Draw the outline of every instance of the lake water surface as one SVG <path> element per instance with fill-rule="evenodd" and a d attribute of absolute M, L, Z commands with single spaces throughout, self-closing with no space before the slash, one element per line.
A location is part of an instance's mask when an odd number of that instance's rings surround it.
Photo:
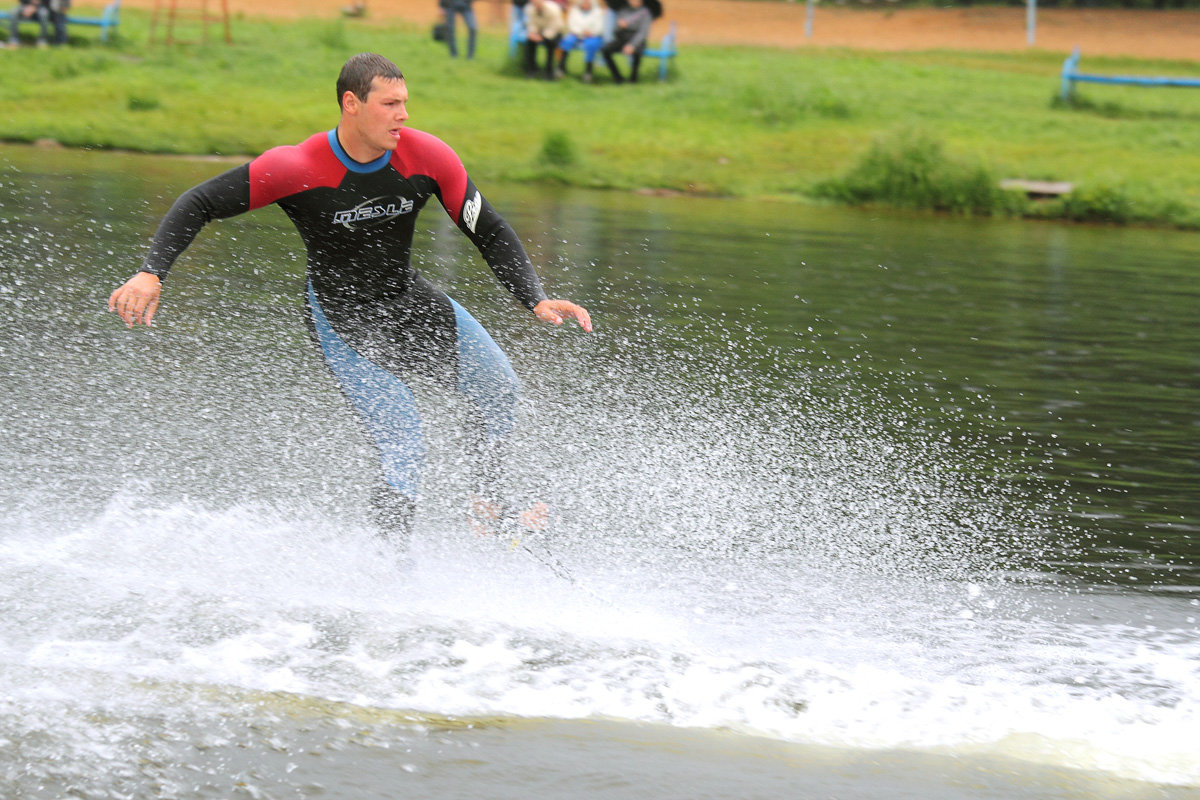
<path fill-rule="evenodd" d="M 228 165 L 136 155 L 0 148 L 0 429 L 0 796 L 110 797 L 468 797 L 1192 797 L 1200 788 L 1200 350 L 1200 234 L 903 216 L 765 202 L 635 196 L 504 186 L 483 188 L 524 237 L 551 291 L 584 303 L 597 321 L 596 334 L 538 326 L 509 299 L 436 206 L 422 215 L 421 268 L 478 316 L 510 354 L 526 388 L 512 490 L 550 498 L 562 521 L 528 551 L 472 537 L 463 524 L 464 478 L 452 399 L 424 397 L 431 451 L 411 565 L 374 539 L 364 510 L 375 458 L 304 331 L 302 244 L 282 213 L 270 208 L 208 228 L 173 271 L 154 330 L 129 331 L 103 309 L 108 293 L 135 269 L 152 229 L 177 193 Z"/>

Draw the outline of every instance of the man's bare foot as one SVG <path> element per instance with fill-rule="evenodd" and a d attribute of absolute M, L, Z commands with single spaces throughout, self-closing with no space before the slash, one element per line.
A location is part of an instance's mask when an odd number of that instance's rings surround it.
<path fill-rule="evenodd" d="M 549 527 L 551 520 L 550 507 L 546 503 L 538 501 L 521 511 L 514 511 L 494 502 L 478 497 L 473 497 L 468 512 L 468 520 L 472 532 L 481 536 L 506 534 L 513 537 L 516 542 L 526 534 L 543 532 Z"/>

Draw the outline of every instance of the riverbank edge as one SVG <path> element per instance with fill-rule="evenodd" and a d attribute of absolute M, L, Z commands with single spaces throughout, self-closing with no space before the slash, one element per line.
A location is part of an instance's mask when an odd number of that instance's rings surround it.
<path fill-rule="evenodd" d="M 656 149 L 658 173 L 650 176 L 639 176 L 637 169 L 621 168 L 622 153 L 615 149 L 596 158 L 582 170 L 571 148 L 579 149 L 569 138 L 565 141 L 566 160 L 560 164 L 551 140 L 560 132 L 546 130 L 541 152 L 534 161 L 518 166 L 512 142 L 495 143 L 500 160 L 479 171 L 482 177 L 514 184 L 541 185 L 652 195 L 760 200 L 973 217 L 1102 224 L 1200 231 L 1200 211 L 1187 198 L 1123 182 L 1079 184 L 1062 193 L 1048 196 L 1003 186 L 1012 177 L 943 152 L 940 141 L 928 142 L 925 152 L 908 146 L 905 131 L 890 136 L 890 144 L 845 157 L 834 164 L 839 173 L 819 180 L 805 179 L 763 193 L 761 175 L 752 169 L 720 183 L 684 178 L 696 153 L 681 148 L 673 157 L 670 147 Z M 87 115 L 68 120 L 57 119 L 51 124 L 34 120 L 25 126 L 30 135 L 10 126 L 8 135 L 0 135 L 0 141 L 9 144 L 211 159 L 219 163 L 235 163 L 255 157 L 262 149 L 229 147 L 231 139 L 221 139 L 220 155 L 184 147 L 138 147 L 124 130 L 90 138 Z M 339 46 L 345 44 L 341 21 L 299 20 L 326 26 L 317 36 L 318 43 Z M 126 48 L 137 41 L 147 20 L 134 17 L 133 35 L 111 52 L 118 58 L 137 61 L 150 53 L 135 55 Z M 146 109 L 158 110 L 159 99 L 126 88 L 128 110 L 135 115 Z M 836 98 L 828 107 L 814 110 L 837 130 L 840 105 Z M 502 38 L 484 31 L 480 45 L 500 53 Z M 688 48 L 697 52 L 727 53 L 729 46 L 696 45 Z M 854 49 L 853 56 L 886 58 L 888 53 Z M 916 187 L 897 187 L 896 175 L 910 180 L 916 168 Z M 242 17 L 240 24 L 272 24 L 267 19 Z M 411 23 L 392 23 L 412 36 L 417 31 Z M 511 61 L 499 75 L 517 68 Z M 974 51 L 964 51 L 960 55 L 969 59 Z"/>
<path fill-rule="evenodd" d="M 811 207 L 849 207 L 865 212 L 906 213 L 925 217 L 948 216 L 985 217 L 1057 224 L 1114 226 L 1187 231 L 1200 230 L 1200 221 L 1194 222 L 1160 219 L 1144 216 L 1134 219 L 1074 218 L 1062 208 L 1070 195 L 1039 198 L 1022 189 L 1004 189 L 998 181 L 994 187 L 998 196 L 1007 196 L 1011 203 L 1007 209 L 993 213 L 974 213 L 959 209 L 931 208 L 902 203 L 874 202 L 859 203 L 843 201 L 817 193 L 793 193 L 739 194 L 657 187 L 643 187 L 629 188 L 597 185 L 557 178 L 552 179 L 538 178 L 502 178 L 500 182 L 531 186 L 554 186 L 591 191 L 625 193 L 638 196 L 760 201 Z M 143 149 L 89 145 L 77 146 L 65 145 L 55 140 L 45 138 L 34 140 L 10 138 L 0 138 L 0 146 L 55 150 L 69 150 L 81 153 L 98 152 L 230 165 L 236 165 L 255 158 L 259 153 L 206 154 L 201 153 L 159 152 Z"/>

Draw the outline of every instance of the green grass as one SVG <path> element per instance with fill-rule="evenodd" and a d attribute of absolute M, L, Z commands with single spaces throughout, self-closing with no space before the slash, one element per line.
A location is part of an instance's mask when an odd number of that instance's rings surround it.
<path fill-rule="evenodd" d="M 477 181 L 543 181 L 622 190 L 652 188 L 728 196 L 762 196 L 941 209 L 952 213 L 997 214 L 1200 228 L 1200 91 L 1115 87 L 1085 88 L 1069 107 L 1055 101 L 1063 53 L 873 52 L 830 49 L 779 50 L 686 45 L 670 81 L 616 87 L 603 79 L 591 86 L 572 79 L 554 83 L 525 80 L 508 60 L 506 42 L 500 35 L 484 35 L 476 61 L 452 61 L 424 27 L 342 20 L 235 20 L 233 45 L 167 47 L 148 44 L 149 15 L 128 9 L 115 44 L 101 46 L 92 30 L 80 30 L 70 48 L 0 53 L 0 140 L 53 139 L 70 146 L 132 149 L 152 152 L 254 155 L 274 145 L 292 143 L 336 123 L 335 75 L 348 55 L 369 49 L 399 62 L 409 79 L 411 125 L 435 132 L 458 150 Z M 1071 181 L 1078 189 L 1060 201 L 1026 202 L 993 189 L 1003 177 Z M 1087 58 L 1088 71 L 1196 75 L 1198 63 Z"/>

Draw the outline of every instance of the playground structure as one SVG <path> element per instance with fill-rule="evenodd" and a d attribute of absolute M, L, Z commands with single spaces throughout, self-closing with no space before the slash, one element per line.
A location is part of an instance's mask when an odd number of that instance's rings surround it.
<path fill-rule="evenodd" d="M 182 41 L 176 38 L 176 26 L 182 22 L 199 22 L 200 26 L 201 43 L 207 43 L 209 38 L 209 25 L 218 23 L 218 13 L 214 10 L 210 15 L 209 0 L 164 0 L 155 0 L 150 29 L 150 43 L 157 43 L 160 20 L 164 13 L 163 5 L 166 5 L 165 14 L 165 44 L 194 44 L 194 41 Z M 220 0 L 219 20 L 223 26 L 225 44 L 232 44 L 228 4 L 228 0 Z"/>

